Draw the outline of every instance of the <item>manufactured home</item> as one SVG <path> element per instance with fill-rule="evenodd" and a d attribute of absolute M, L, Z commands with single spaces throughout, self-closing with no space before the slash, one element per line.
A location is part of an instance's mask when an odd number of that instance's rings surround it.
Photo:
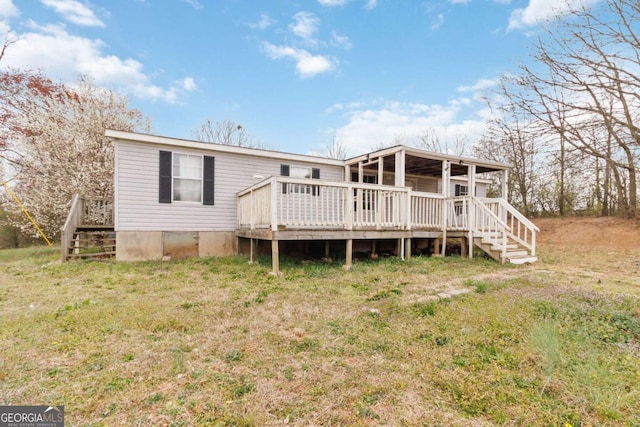
<path fill-rule="evenodd" d="M 348 268 L 351 264 L 354 252 L 363 250 L 373 256 L 382 248 L 402 258 L 410 257 L 415 252 L 444 255 L 448 242 L 455 238 L 461 245 L 463 255 L 473 256 L 475 247 L 501 262 L 523 263 L 536 261 L 536 226 L 506 201 L 506 184 L 510 165 L 431 152 L 405 146 L 395 146 L 345 160 L 209 143 L 144 134 L 107 130 L 115 145 L 114 199 L 106 200 L 76 195 L 62 233 L 62 256 L 64 260 L 75 257 L 115 255 L 116 260 L 143 260 L 205 256 L 221 256 L 245 252 L 253 258 L 259 252 L 271 254 L 274 272 L 279 272 L 279 254 L 288 247 L 321 246 L 328 257 L 338 252 Z M 491 174 L 500 178 L 500 197 L 487 197 Z"/>

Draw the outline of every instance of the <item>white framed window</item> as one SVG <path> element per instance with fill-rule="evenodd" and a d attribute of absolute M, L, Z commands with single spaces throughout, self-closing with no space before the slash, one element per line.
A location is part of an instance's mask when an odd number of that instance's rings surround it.
<path fill-rule="evenodd" d="M 321 169 L 303 166 L 282 164 L 281 167 L 281 176 L 303 179 L 320 179 L 320 170 Z M 319 186 L 315 185 L 302 184 L 284 183 L 282 186 L 282 194 L 292 193 L 305 194 L 311 194 L 317 197 L 320 193 Z"/>
<path fill-rule="evenodd" d="M 298 178 L 309 179 L 312 177 L 312 170 L 310 167 L 292 166 L 294 165 L 290 166 L 290 177 L 294 178 Z"/>
<path fill-rule="evenodd" d="M 203 156 L 189 154 L 173 153 L 173 167 L 172 171 L 173 189 L 173 201 L 194 202 L 200 203 L 202 199 L 203 173 Z"/>
<path fill-rule="evenodd" d="M 378 184 L 378 175 L 376 174 L 364 173 L 363 176 L 363 183 L 370 184 Z M 352 172 L 351 178 L 352 182 L 358 182 L 358 172 Z"/>
<path fill-rule="evenodd" d="M 468 186 L 466 185 L 456 184 L 455 187 L 455 196 L 468 196 L 469 194 Z"/>

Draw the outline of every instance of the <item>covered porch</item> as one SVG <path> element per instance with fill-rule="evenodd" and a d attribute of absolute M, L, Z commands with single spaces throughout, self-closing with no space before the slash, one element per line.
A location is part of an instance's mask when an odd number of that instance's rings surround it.
<path fill-rule="evenodd" d="M 513 262 L 518 258 L 531 262 L 535 260 L 535 235 L 537 228 L 502 198 L 475 197 L 477 173 L 501 173 L 502 194 L 506 194 L 506 182 L 509 165 L 497 164 L 427 152 L 406 147 L 395 147 L 348 160 L 345 164 L 345 182 L 283 177 L 268 178 L 238 193 L 237 204 L 237 237 L 249 239 L 251 260 L 253 261 L 255 240 L 270 240 L 274 273 L 279 271 L 279 242 L 302 240 L 345 241 L 345 267 L 351 267 L 354 240 L 397 239 L 397 254 L 402 258 L 411 257 L 411 239 L 434 239 L 436 254 L 445 255 L 447 238 L 462 238 L 464 243 L 464 253 L 473 256 L 473 247 L 477 246 L 501 262 Z M 456 177 L 457 185 L 452 186 L 452 177 Z"/>

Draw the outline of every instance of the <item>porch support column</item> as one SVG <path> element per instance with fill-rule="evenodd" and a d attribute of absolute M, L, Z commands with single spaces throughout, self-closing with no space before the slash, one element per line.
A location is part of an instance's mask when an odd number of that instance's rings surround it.
<path fill-rule="evenodd" d="M 271 274 L 278 276 L 280 275 L 279 264 L 279 241 L 277 240 L 272 240 L 272 270 Z"/>
<path fill-rule="evenodd" d="M 347 182 L 351 182 L 351 169 L 350 165 L 345 165 L 344 168 L 344 181 Z"/>
<path fill-rule="evenodd" d="M 405 169 L 406 151 L 402 150 L 395 154 L 395 187 L 405 187 Z"/>
<path fill-rule="evenodd" d="M 347 239 L 346 242 L 346 255 L 345 264 L 343 268 L 346 270 L 350 270 L 352 266 L 353 245 L 353 240 L 351 239 Z"/>
<path fill-rule="evenodd" d="M 509 171 L 505 169 L 503 172 L 502 177 L 501 196 L 504 200 L 508 202 L 508 179 Z"/>
<path fill-rule="evenodd" d="M 363 178 L 364 174 L 363 169 L 363 163 L 361 160 L 358 164 L 358 183 L 363 183 Z"/>
<path fill-rule="evenodd" d="M 450 191 L 450 162 L 447 160 L 443 160 L 442 165 L 442 176 L 441 191 L 443 196 L 442 213 L 442 234 L 441 255 L 445 257 L 446 251 L 447 230 L 448 224 L 448 199 Z"/>
<path fill-rule="evenodd" d="M 470 202 L 468 205 L 468 254 L 469 258 L 473 258 L 473 234 L 476 227 L 476 219 L 475 206 L 472 201 L 476 194 L 476 165 L 468 165 L 468 186 L 470 198 Z"/>
<path fill-rule="evenodd" d="M 381 185 L 383 184 L 384 180 L 384 159 L 382 156 L 378 158 L 378 184 Z"/>

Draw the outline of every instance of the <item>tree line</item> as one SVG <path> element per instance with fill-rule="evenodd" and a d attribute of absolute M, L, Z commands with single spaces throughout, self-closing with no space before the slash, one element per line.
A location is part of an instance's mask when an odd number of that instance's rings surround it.
<path fill-rule="evenodd" d="M 493 115 L 483 139 L 473 146 L 475 154 L 483 158 L 510 162 L 514 167 L 509 184 L 510 200 L 528 215 L 565 215 L 579 212 L 635 218 L 638 210 L 638 169 L 640 156 L 640 4 L 636 0 L 606 0 L 600 6 L 589 8 L 575 1 L 567 3 L 570 13 L 545 25 L 532 45 L 532 60 L 520 66 L 516 72 L 503 75 L 496 91 L 486 96 Z"/>

